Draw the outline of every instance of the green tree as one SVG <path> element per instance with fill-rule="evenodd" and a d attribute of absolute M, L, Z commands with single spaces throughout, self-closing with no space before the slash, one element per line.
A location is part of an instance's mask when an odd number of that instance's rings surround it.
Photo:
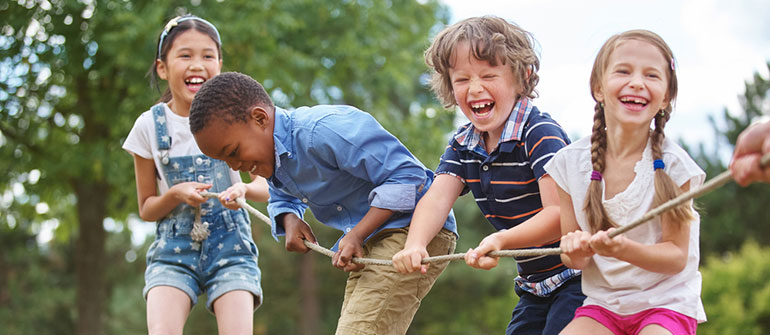
<path fill-rule="evenodd" d="M 707 265 L 701 268 L 703 279 L 702 297 L 708 318 L 708 322 L 700 326 L 698 330 L 699 334 L 739 335 L 766 334 L 770 331 L 770 283 L 766 280 L 770 273 L 770 249 L 759 246 L 755 241 L 748 241 L 738 251 L 726 253 L 723 257 L 712 256 L 707 260 Z"/>
<path fill-rule="evenodd" d="M 767 223 L 767 199 L 770 199 L 770 190 L 765 185 L 755 184 L 745 188 L 733 183 L 728 183 L 717 190 L 701 197 L 696 203 L 700 206 L 701 220 L 701 249 L 704 254 L 721 253 L 739 248 L 747 238 L 752 237 L 762 245 L 770 245 L 770 227 Z M 770 114 L 770 78 L 763 78 L 759 73 L 755 73 L 752 81 L 746 82 L 744 94 L 738 98 L 743 110 L 731 113 L 726 108 L 723 113 L 723 124 L 719 126 L 713 116 L 710 120 L 716 136 L 713 150 L 709 152 L 701 145 L 693 156 L 710 178 L 724 171 L 728 163 L 723 161 L 721 153 L 725 151 L 732 153 L 738 134 L 759 116 Z"/>

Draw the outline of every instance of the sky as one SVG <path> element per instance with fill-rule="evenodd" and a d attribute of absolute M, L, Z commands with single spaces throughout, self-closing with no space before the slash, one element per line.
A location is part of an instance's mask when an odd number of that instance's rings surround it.
<path fill-rule="evenodd" d="M 450 9 L 453 23 L 465 18 L 486 15 L 496 15 L 513 22 L 532 33 L 538 43 L 541 63 L 540 80 L 537 89 L 540 94 L 534 103 L 542 111 L 547 112 L 562 125 L 573 140 L 590 134 L 594 102 L 590 94 L 588 82 L 594 59 L 601 45 L 612 35 L 631 29 L 648 29 L 660 35 L 670 45 L 676 59 L 679 84 L 679 91 L 673 114 L 666 127 L 668 138 L 681 139 L 692 145 L 703 143 L 708 148 L 714 148 L 714 133 L 708 119 L 709 114 L 720 122 L 725 108 L 735 114 L 742 110 L 737 96 L 744 94 L 745 82 L 758 73 L 765 78 L 769 77 L 767 63 L 770 59 L 770 0 L 656 0 L 635 2 L 600 0 L 562 1 L 550 0 L 442 0 Z"/>

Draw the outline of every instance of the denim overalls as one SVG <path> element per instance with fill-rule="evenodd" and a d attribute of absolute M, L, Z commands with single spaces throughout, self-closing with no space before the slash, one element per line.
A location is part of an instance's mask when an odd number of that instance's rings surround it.
<path fill-rule="evenodd" d="M 218 199 L 209 199 L 198 208 L 182 203 L 157 223 L 156 237 L 147 253 L 146 285 L 143 293 L 146 299 L 149 290 L 156 286 L 172 286 L 187 293 L 193 304 L 197 303 L 197 297 L 205 291 L 208 297 L 207 308 L 213 312 L 212 303 L 223 294 L 235 290 L 244 290 L 254 294 L 255 310 L 262 302 L 261 275 L 257 262 L 258 250 L 252 239 L 249 219 L 244 209 L 230 210 L 221 205 Z M 164 103 L 152 107 L 153 116 L 160 155 L 163 172 L 170 187 L 178 183 L 194 181 L 213 185 L 209 192 L 222 192 L 231 186 L 229 167 L 222 161 L 213 159 L 204 155 L 169 157 L 168 153 L 172 140 L 168 134 Z M 210 233 L 202 241 L 195 241 L 190 235 L 197 214 Z"/>

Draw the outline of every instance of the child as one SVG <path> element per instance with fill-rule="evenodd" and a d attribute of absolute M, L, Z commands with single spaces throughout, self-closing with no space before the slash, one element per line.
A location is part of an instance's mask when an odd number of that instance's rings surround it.
<path fill-rule="evenodd" d="M 735 149 L 730 168 L 736 181 L 741 185 L 745 186 L 756 181 L 770 183 L 770 166 L 761 169 L 759 162 L 762 156 L 770 153 L 770 120 L 765 119 L 754 123 L 743 131 L 740 134 L 736 142 Z"/>
<path fill-rule="evenodd" d="M 699 217 L 691 203 L 682 206 L 611 240 L 608 235 L 614 228 L 631 222 L 651 209 L 685 191 L 702 185 L 706 175 L 685 151 L 664 135 L 664 126 L 670 117 L 677 92 L 677 82 L 673 55 L 669 47 L 657 34 L 644 30 L 631 30 L 612 37 L 600 49 L 594 64 L 590 80 L 591 91 L 596 102 L 592 135 L 576 142 L 559 151 L 545 167 L 558 185 L 561 202 L 562 259 L 568 267 L 583 270 L 583 291 L 587 297 L 583 306 L 576 311 L 574 320 L 564 329 L 563 334 L 695 334 L 697 322 L 705 322 L 706 317 L 700 298 L 701 276 L 698 271 L 699 255 Z"/>
<path fill-rule="evenodd" d="M 532 103 L 538 78 L 539 61 L 535 53 L 531 35 L 516 25 L 496 17 L 487 16 L 467 19 L 447 28 L 439 34 L 425 54 L 426 63 L 433 68 L 432 88 L 446 108 L 458 105 L 470 123 L 461 127 L 451 140 L 441 159 L 433 187 L 417 206 L 404 250 L 392 257 L 398 272 L 407 273 L 420 269 L 424 272 L 429 266 L 419 264 L 429 254 L 424 247 L 436 232 L 458 197 L 471 190 L 481 211 L 498 232 L 485 237 L 477 248 L 466 252 L 466 264 L 477 268 L 490 269 L 497 265 L 499 259 L 485 256 L 489 251 L 505 249 L 558 247 L 560 235 L 558 199 L 554 182 L 544 171 L 543 166 L 555 152 L 569 143 L 569 139 L 559 125 L 547 114 L 540 112 Z M 585 299 L 580 290 L 580 272 L 566 268 L 557 255 L 541 257 L 517 257 L 519 275 L 515 280 L 515 290 L 520 299 L 513 312 L 506 334 L 557 334 L 571 319 L 574 311 Z"/>
<path fill-rule="evenodd" d="M 201 150 L 208 155 L 225 160 L 232 168 L 266 177 L 271 190 L 268 210 L 273 221 L 273 236 L 286 234 L 286 250 L 307 253 L 303 240 L 316 241 L 309 225 L 301 219 L 308 206 L 319 221 L 343 232 L 332 260 L 333 265 L 350 273 L 336 334 L 405 334 L 420 302 L 447 264 L 436 266 L 425 276 L 414 274 L 406 276 L 396 273 L 392 267 L 374 266 L 365 267 L 351 262 L 352 257 L 369 257 L 387 259 L 403 247 L 412 212 L 419 198 L 431 187 L 433 173 L 422 165 L 397 139 L 378 124 L 370 115 L 350 106 L 324 106 L 304 107 L 291 111 L 276 107 L 260 84 L 248 76 L 237 73 L 223 73 L 205 83 L 194 99 L 190 115 L 191 129 Z M 440 234 L 429 243 L 428 250 L 434 254 L 446 254 L 454 251 L 456 230 L 454 216 L 444 217 Z"/>
<path fill-rule="evenodd" d="M 236 198 L 244 196 L 253 201 L 266 201 L 268 197 L 266 182 L 259 177 L 249 184 L 242 183 L 238 172 L 229 169 L 225 163 L 202 155 L 192 138 L 188 123 L 189 108 L 193 98 L 202 83 L 219 73 L 222 65 L 219 33 L 211 23 L 195 16 L 188 15 L 171 19 L 160 36 L 157 55 L 150 72 L 169 82 L 168 89 L 159 103 L 140 115 L 122 147 L 134 156 L 140 218 L 146 221 L 158 221 L 156 238 L 147 253 L 146 283 L 143 293 L 147 301 L 147 321 L 150 334 L 182 334 L 185 321 L 198 296 L 205 291 L 208 297 L 207 308 L 216 315 L 219 333 L 236 334 L 251 334 L 253 329 L 253 312 L 262 302 L 260 271 L 257 264 L 258 251 L 252 239 L 248 214 L 235 203 Z M 208 200 L 199 194 L 203 190 L 221 192 L 219 201 Z"/>

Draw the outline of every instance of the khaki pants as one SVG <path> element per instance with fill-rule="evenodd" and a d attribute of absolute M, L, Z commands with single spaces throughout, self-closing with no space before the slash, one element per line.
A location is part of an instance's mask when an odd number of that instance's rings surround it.
<path fill-rule="evenodd" d="M 408 274 L 399 274 L 392 266 L 368 265 L 361 271 L 351 273 L 347 281 L 342 308 L 336 331 L 336 335 L 376 335 L 405 334 L 422 300 L 426 296 L 438 277 L 447 266 L 449 262 L 431 263 L 425 276 L 419 271 Z M 365 258 L 391 259 L 394 254 L 403 249 L 408 232 L 407 228 L 383 230 L 368 241 L 364 246 Z M 453 253 L 456 245 L 456 235 L 443 228 L 426 248 L 431 256 L 443 255 Z"/>

